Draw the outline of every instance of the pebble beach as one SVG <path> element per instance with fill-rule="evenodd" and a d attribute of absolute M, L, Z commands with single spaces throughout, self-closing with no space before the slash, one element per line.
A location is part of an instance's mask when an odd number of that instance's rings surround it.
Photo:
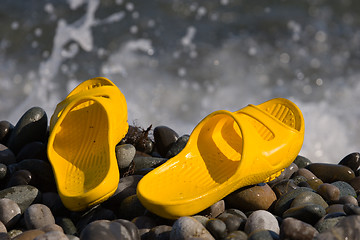
<path fill-rule="evenodd" d="M 120 175 L 118 187 L 114 194 L 106 201 L 82 212 L 72 212 L 64 207 L 57 192 L 51 165 L 46 155 L 48 132 L 48 116 L 41 107 L 33 107 L 23 114 L 15 125 L 6 120 L 0 121 L 0 239 L 35 240 L 53 239 L 88 240 L 98 239 L 161 240 L 202 239 L 206 240 L 281 239 L 316 239 L 320 240 L 343 239 L 360 239 L 360 208 L 358 203 L 360 188 L 360 153 L 352 152 L 338 160 L 338 164 L 320 163 L 300 155 L 275 179 L 270 182 L 245 187 L 237 190 L 198 214 L 191 216 L 185 216 L 175 220 L 164 219 L 150 212 L 142 206 L 136 195 L 136 187 L 141 178 L 150 171 L 178 154 L 186 145 L 189 135 L 179 136 L 175 129 L 164 126 L 139 126 L 131 125 L 127 134 L 115 148 Z"/>

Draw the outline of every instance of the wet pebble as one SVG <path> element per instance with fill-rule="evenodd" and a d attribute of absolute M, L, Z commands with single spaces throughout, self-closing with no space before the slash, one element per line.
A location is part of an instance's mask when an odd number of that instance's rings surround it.
<path fill-rule="evenodd" d="M 352 179 L 349 181 L 348 182 L 354 189 L 357 194 L 360 193 L 360 177 L 358 177 L 360 176 L 356 177 Z"/>
<path fill-rule="evenodd" d="M 221 220 L 225 223 L 227 231 L 230 232 L 238 230 L 240 228 L 241 224 L 245 224 L 247 220 L 240 217 L 230 213 L 222 213 L 221 215 L 217 217 L 217 218 Z"/>
<path fill-rule="evenodd" d="M 348 203 L 344 204 L 343 208 L 344 212 L 348 215 L 360 215 L 360 207 L 357 205 L 352 204 Z"/>
<path fill-rule="evenodd" d="M 232 193 L 225 198 L 227 203 L 231 206 L 238 209 L 244 211 L 267 210 L 277 199 L 276 195 L 267 183 L 262 183 L 257 185 L 249 187 L 242 188 Z"/>
<path fill-rule="evenodd" d="M 295 190 L 298 186 L 295 184 L 293 179 L 284 179 L 280 181 L 279 182 L 272 186 L 272 190 L 273 190 L 277 198 L 279 198 L 285 194 L 286 193 L 292 190 Z"/>
<path fill-rule="evenodd" d="M 38 189 L 30 185 L 20 185 L 18 186 L 11 187 L 0 191 L 0 199 L 3 198 L 7 198 L 12 200 L 16 202 L 20 208 L 22 213 L 28 208 L 31 204 L 39 202 L 41 199 L 41 194 Z"/>
<path fill-rule="evenodd" d="M 314 175 L 316 174 L 314 174 L 309 170 L 305 168 L 300 168 L 295 174 L 294 172 L 294 177 L 297 176 L 302 176 L 306 178 L 306 181 L 313 179 L 315 179 L 318 177 Z"/>
<path fill-rule="evenodd" d="M 353 170 L 346 166 L 336 164 L 322 163 L 313 163 L 305 167 L 313 173 L 324 182 L 327 183 L 331 183 L 337 181 L 349 181 L 355 177 L 355 174 Z"/>
<path fill-rule="evenodd" d="M 247 234 L 249 234 L 256 230 L 262 229 L 263 230 L 269 230 L 279 234 L 279 225 L 277 220 L 274 215 L 267 211 L 263 210 L 257 210 L 250 214 L 245 225 L 245 229 L 244 229 Z"/>
<path fill-rule="evenodd" d="M 301 193 L 307 191 L 314 191 L 310 188 L 300 187 L 296 189 L 289 192 L 285 194 L 279 199 L 276 202 L 274 206 L 274 214 L 278 216 L 282 216 L 283 212 L 287 210 L 290 206 L 294 198 L 300 194 Z"/>
<path fill-rule="evenodd" d="M 315 225 L 314 227 L 316 228 L 318 232 L 323 232 L 333 227 L 341 220 L 347 216 L 343 213 L 337 212 L 335 213 L 331 213 L 327 214 L 320 219 Z"/>
<path fill-rule="evenodd" d="M 350 195 L 346 195 L 348 196 L 344 196 L 340 197 L 340 198 L 337 203 L 342 204 L 350 204 L 358 206 L 358 202 L 356 198 Z"/>
<path fill-rule="evenodd" d="M 109 239 L 123 239 L 125 240 L 140 239 L 139 235 L 138 230 L 135 225 L 131 222 L 127 220 L 121 219 L 111 221 L 107 220 L 100 220 L 94 221 L 87 225 L 81 233 L 80 238 L 82 240 L 88 240 Z"/>
<path fill-rule="evenodd" d="M 42 204 L 33 204 L 26 209 L 24 213 L 24 217 L 26 226 L 29 229 L 35 229 L 43 227 L 49 224 L 55 224 L 55 219 L 51 211 L 46 205 Z"/>
<path fill-rule="evenodd" d="M 306 191 L 308 192 L 303 192 L 297 195 L 293 200 L 290 206 L 291 208 L 300 206 L 308 204 L 316 204 L 322 206 L 324 209 L 328 207 L 328 205 L 320 195 L 314 192 Z"/>
<path fill-rule="evenodd" d="M 149 232 L 146 237 L 147 240 L 167 240 L 170 238 L 170 234 L 172 229 L 172 227 L 167 225 L 159 225 L 154 227 L 149 231 Z"/>
<path fill-rule="evenodd" d="M 21 216 L 21 210 L 17 203 L 14 201 L 10 199 L 6 198 L 1 198 L 0 201 L 0 221 L 7 227 L 5 228 L 9 228 L 11 227 L 17 223 Z"/>
<path fill-rule="evenodd" d="M 226 225 L 222 220 L 214 218 L 207 220 L 205 227 L 212 235 L 216 239 L 221 239 L 227 236 L 227 229 Z"/>
<path fill-rule="evenodd" d="M 187 143 L 189 139 L 189 135 L 184 135 L 180 137 L 176 140 L 177 141 L 173 143 L 170 148 L 167 152 L 165 156 L 167 158 L 171 158 L 175 156 L 183 150 Z"/>
<path fill-rule="evenodd" d="M 0 144 L 0 163 L 7 165 L 11 164 L 16 163 L 16 158 L 14 154 L 9 148 L 2 144 Z"/>
<path fill-rule="evenodd" d="M 316 190 L 318 194 L 322 197 L 323 197 L 324 200 L 329 201 L 335 201 L 339 200 L 340 196 L 340 192 L 339 188 L 334 185 L 328 183 L 324 183 L 320 185 L 319 186 L 317 190 Z"/>
<path fill-rule="evenodd" d="M 136 157 L 133 159 L 134 167 L 135 165 L 134 170 L 137 171 L 142 169 L 153 168 L 159 166 L 167 161 L 167 158 L 148 157 Z"/>
<path fill-rule="evenodd" d="M 0 143 L 5 144 L 7 141 L 9 136 L 10 136 L 12 129 L 13 131 L 14 126 L 9 122 L 5 120 L 1 121 L 0 122 Z"/>
<path fill-rule="evenodd" d="M 143 239 L 147 238 L 145 236 L 149 233 L 151 229 L 157 226 L 157 225 L 156 221 L 152 218 L 148 216 L 143 215 L 141 216 L 136 217 L 130 221 L 133 223 L 134 223 L 137 228 L 138 228 L 140 237 Z"/>
<path fill-rule="evenodd" d="M 306 177 L 298 175 L 294 176 L 293 175 L 292 180 L 293 180 L 295 185 L 299 186 L 300 183 L 305 182 L 307 181 Z"/>
<path fill-rule="evenodd" d="M 360 235 L 360 216 L 356 215 L 352 215 L 342 219 L 332 228 L 319 234 L 316 238 L 318 240 L 341 239 L 357 239 Z"/>
<path fill-rule="evenodd" d="M 42 108 L 38 107 L 33 107 L 24 113 L 15 126 L 10 135 L 7 144 L 7 145 L 16 155 L 20 151 L 22 147 L 31 142 L 38 141 L 44 141 L 46 136 L 47 128 L 47 116 L 45 112 Z"/>
<path fill-rule="evenodd" d="M 223 239 L 226 240 L 247 240 L 248 238 L 247 234 L 245 232 L 238 230 L 236 231 L 231 232 Z"/>
<path fill-rule="evenodd" d="M 330 206 L 324 210 L 326 210 L 326 213 L 330 214 L 331 213 L 345 213 L 343 208 L 343 204 L 330 204 L 332 205 L 328 205 Z"/>
<path fill-rule="evenodd" d="M 105 207 L 100 206 L 96 206 L 91 209 L 84 214 L 81 215 L 80 220 L 79 218 L 76 224 L 76 229 L 80 232 L 90 223 L 94 221 L 101 220 L 115 220 L 117 217 L 115 213 L 112 210 L 104 208 Z"/>
<path fill-rule="evenodd" d="M 288 217 L 283 220 L 280 227 L 280 238 L 283 239 L 291 239 L 312 240 L 318 233 L 318 231 L 311 225 L 297 219 L 290 217 Z"/>
<path fill-rule="evenodd" d="M 321 179 L 315 178 L 316 179 L 312 179 L 305 181 L 309 184 L 310 188 L 311 188 L 316 191 L 321 184 L 323 184 L 323 181 Z"/>
<path fill-rule="evenodd" d="M 316 223 L 319 219 L 325 215 L 326 213 L 325 209 L 321 206 L 316 204 L 305 204 L 307 205 L 302 205 L 290 208 L 284 212 L 282 216 L 283 218 L 292 217 L 310 224 L 312 225 Z"/>
<path fill-rule="evenodd" d="M 30 172 L 27 170 L 19 170 L 14 173 L 13 174 L 10 178 L 8 182 L 7 187 L 9 187 L 21 185 L 27 185 L 31 182 L 32 176 L 31 172 Z"/>
<path fill-rule="evenodd" d="M 136 150 L 134 146 L 130 144 L 122 144 L 117 146 L 116 146 L 115 150 L 116 152 L 116 156 L 119 168 L 122 169 L 129 167 L 130 164 L 135 156 Z"/>
<path fill-rule="evenodd" d="M 353 152 L 355 153 L 351 153 L 344 157 L 339 163 L 339 165 L 343 165 L 348 167 L 352 169 L 355 173 L 357 171 L 360 166 L 360 153 L 358 152 Z"/>
<path fill-rule="evenodd" d="M 346 196 L 349 195 L 356 197 L 357 197 L 356 193 L 354 189 L 351 185 L 346 182 L 342 181 L 332 182 L 333 185 L 339 188 L 340 192 L 340 197 Z"/>
<path fill-rule="evenodd" d="M 75 225 L 71 219 L 66 217 L 56 217 L 55 220 L 56 224 L 60 226 L 65 234 L 74 235 L 77 233 L 77 229 L 76 229 Z"/>
<path fill-rule="evenodd" d="M 52 232 L 47 232 L 38 236 L 33 240 L 48 240 L 52 239 L 61 240 L 68 240 L 68 238 L 63 232 L 57 231 L 50 231 Z"/>
<path fill-rule="evenodd" d="M 284 175 L 284 179 L 289 179 L 293 174 L 299 170 L 299 168 L 295 163 L 291 163 L 289 167 L 285 168 L 284 172 L 283 170 Z"/>
<path fill-rule="evenodd" d="M 158 152 L 160 155 L 165 157 L 171 146 L 177 141 L 179 137 L 177 133 L 172 129 L 166 126 L 159 126 L 155 127 L 153 132 L 155 143 L 156 148 Z"/>
<path fill-rule="evenodd" d="M 47 160 L 47 147 L 43 142 L 37 141 L 35 142 L 31 142 L 22 147 L 18 154 L 16 156 L 16 161 L 19 162 L 25 159 L 36 159 Z"/>
<path fill-rule="evenodd" d="M 257 230 L 248 235 L 248 240 L 277 240 L 279 239 L 279 235 L 276 233 L 272 231 L 259 229 L 260 230 Z"/>
<path fill-rule="evenodd" d="M 298 166 L 299 170 L 300 168 L 304 168 L 312 163 L 309 159 L 303 156 L 299 155 L 298 155 L 294 161 L 294 163 Z"/>
<path fill-rule="evenodd" d="M 201 215 L 203 215 L 209 218 L 213 218 L 218 216 L 225 211 L 225 201 L 223 200 L 221 200 L 213 204 L 209 207 L 199 213 Z"/>
<path fill-rule="evenodd" d="M 194 237 L 198 237 L 203 239 L 214 240 L 214 238 L 206 228 L 199 222 L 195 219 L 191 217 L 181 217 L 175 221 L 172 227 L 172 230 L 170 234 L 170 240 L 183 240 L 190 239 Z"/>
<path fill-rule="evenodd" d="M 123 218 L 128 220 L 132 220 L 134 218 L 142 215 L 145 213 L 146 209 L 141 203 L 136 194 L 130 196 L 125 198 L 121 203 L 118 214 L 119 215 Z"/>

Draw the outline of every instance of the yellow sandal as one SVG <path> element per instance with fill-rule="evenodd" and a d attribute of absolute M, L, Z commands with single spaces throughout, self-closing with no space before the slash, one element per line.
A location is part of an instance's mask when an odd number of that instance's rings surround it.
<path fill-rule="evenodd" d="M 126 101 L 124 96 L 114 83 L 105 78 L 95 78 L 83 82 L 72 91 L 63 101 L 58 104 L 50 121 L 50 134 L 48 144 L 48 156 L 53 169 L 57 185 L 58 191 L 64 206 L 73 211 L 80 211 L 105 200 L 113 194 L 117 187 L 119 179 L 119 175 L 115 151 L 116 144 L 124 137 L 128 130 Z"/>
<path fill-rule="evenodd" d="M 234 113 L 223 110 L 214 112 L 202 120 L 193 131 L 185 148 L 176 156 L 143 177 L 137 186 L 137 195 L 142 204 L 150 211 L 165 218 L 174 219 L 183 216 L 195 214 L 203 210 L 232 192 L 244 186 L 255 184 L 271 180 L 275 177 L 295 159 L 301 148 L 304 136 L 304 120 L 301 112 L 295 104 L 285 99 L 277 98 L 256 106 L 250 105 Z"/>

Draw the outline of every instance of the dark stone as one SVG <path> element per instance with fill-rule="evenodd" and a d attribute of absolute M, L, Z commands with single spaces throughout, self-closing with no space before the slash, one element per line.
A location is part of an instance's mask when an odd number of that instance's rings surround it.
<path fill-rule="evenodd" d="M 339 163 L 339 165 L 343 165 L 348 167 L 352 169 L 355 173 L 357 171 L 360 166 L 360 153 L 358 152 L 354 152 L 344 157 Z"/>
<path fill-rule="evenodd" d="M 19 152 L 16 157 L 16 161 L 19 162 L 25 159 L 36 159 L 47 160 L 47 146 L 42 142 L 37 141 L 35 142 L 31 142 L 25 145 Z"/>
<path fill-rule="evenodd" d="M 9 148 L 2 144 L 0 144 L 0 163 L 7 165 L 9 165 L 15 163 L 16 163 L 16 158 L 14 154 Z"/>
<path fill-rule="evenodd" d="M 18 170 L 11 176 L 7 185 L 7 187 L 10 187 L 20 185 L 27 185 L 31 182 L 32 178 L 32 173 L 27 170 Z"/>
<path fill-rule="evenodd" d="M 280 238 L 283 239 L 295 239 L 308 240 L 312 240 L 314 236 L 318 235 L 318 231 L 312 226 L 311 225 L 297 219 L 290 217 L 288 217 L 282 221 L 280 228 Z"/>
<path fill-rule="evenodd" d="M 348 182 L 354 189 L 356 193 L 360 193 L 360 177 L 359 176 L 352 179 Z"/>
<path fill-rule="evenodd" d="M 240 217 L 230 213 L 226 213 L 225 212 L 220 215 L 220 216 L 216 217 L 221 220 L 226 224 L 226 230 L 227 228 L 228 232 L 232 232 L 238 230 L 239 228 L 242 223 L 245 224 L 246 221 L 247 220 Z"/>
<path fill-rule="evenodd" d="M 308 181 L 307 180 L 306 177 L 302 176 L 298 175 L 300 176 L 293 176 L 292 179 L 294 181 L 295 185 L 297 185 L 298 187 L 299 183 Z"/>
<path fill-rule="evenodd" d="M 137 195 L 135 194 L 126 198 L 122 201 L 119 209 L 118 214 L 122 218 L 129 220 L 131 220 L 136 217 L 143 215 L 145 214 L 146 209 L 141 203 L 137 197 Z"/>
<path fill-rule="evenodd" d="M 298 167 L 299 168 L 304 168 L 312 163 L 308 158 L 298 155 L 294 161 L 293 161 Z"/>
<path fill-rule="evenodd" d="M 345 204 L 344 204 L 343 208 L 344 212 L 348 215 L 360 215 L 360 207 L 356 205 L 347 203 Z"/>
<path fill-rule="evenodd" d="M 327 214 L 320 219 L 315 225 L 314 227 L 316 228 L 318 232 L 323 232 L 334 227 L 339 221 L 346 217 L 347 216 L 343 213 L 338 212 L 334 213 L 331 213 Z"/>
<path fill-rule="evenodd" d="M 324 200 L 329 201 L 335 201 L 339 200 L 340 196 L 340 192 L 339 188 L 334 185 L 328 183 L 324 183 L 320 185 L 319 186 L 317 190 L 316 190 L 318 194 L 324 198 Z"/>
<path fill-rule="evenodd" d="M 77 234 L 77 230 L 73 222 L 70 218 L 62 217 L 56 217 L 55 219 L 55 223 L 60 226 L 63 230 L 65 234 L 73 235 Z"/>
<path fill-rule="evenodd" d="M 167 161 L 167 158 L 163 158 L 147 157 L 136 157 L 133 159 L 134 167 L 135 165 L 134 170 L 137 171 L 141 169 L 150 168 L 155 168 L 159 166 Z"/>
<path fill-rule="evenodd" d="M 348 195 L 352 196 L 356 198 L 357 197 L 356 193 L 354 189 L 351 185 L 346 182 L 342 181 L 332 182 L 333 185 L 339 188 L 340 192 L 340 198 Z"/>
<path fill-rule="evenodd" d="M 320 195 L 314 192 L 303 192 L 299 194 L 298 194 L 293 200 L 291 204 L 291 208 L 301 206 L 307 204 L 316 204 L 322 206 L 325 210 L 328 206 L 328 205 Z"/>
<path fill-rule="evenodd" d="M 171 158 L 175 156 L 182 151 L 185 147 L 189 139 L 189 135 L 184 135 L 179 138 L 178 138 L 176 142 L 172 144 L 170 148 L 167 152 L 165 157 L 167 158 Z"/>
<path fill-rule="evenodd" d="M 306 205 L 299 206 L 291 208 L 290 208 L 284 212 L 282 216 L 283 218 L 292 217 L 302 221 L 310 224 L 313 225 L 322 217 L 326 214 L 326 213 L 325 209 L 321 206 L 316 204 L 308 204 Z"/>
<path fill-rule="evenodd" d="M 319 234 L 315 239 L 319 240 L 340 239 L 357 239 L 360 235 L 360 216 L 358 215 L 351 215 L 353 216 L 349 216 L 342 219 L 332 228 Z"/>
<path fill-rule="evenodd" d="M 116 219 L 116 216 L 114 212 L 108 209 L 104 208 L 100 206 L 96 206 L 84 214 L 82 216 L 79 220 L 76 225 L 77 230 L 81 233 L 83 229 L 86 228 L 89 223 L 99 220 L 108 220 L 110 221 Z"/>
<path fill-rule="evenodd" d="M 14 127 L 11 123 L 5 120 L 4 121 L 0 121 L 0 142 L 1 144 L 5 144 L 7 141 Z"/>
<path fill-rule="evenodd" d="M 207 221 L 205 226 L 208 231 L 216 238 L 214 239 L 222 239 L 222 238 L 226 237 L 227 233 L 226 224 L 221 220 L 220 219 L 212 218 Z"/>
<path fill-rule="evenodd" d="M 306 168 L 310 170 L 313 173 L 325 183 L 331 183 L 337 181 L 349 181 L 355 177 L 355 175 L 354 171 L 350 168 L 346 166 L 334 164 L 322 163 L 315 163 L 308 165 Z"/>
<path fill-rule="evenodd" d="M 24 213 L 24 217 L 27 229 L 35 229 L 43 227 L 50 224 L 55 224 L 55 219 L 51 211 L 46 205 L 42 204 L 33 204 L 27 208 Z"/>
<path fill-rule="evenodd" d="M 149 232 L 146 239 L 153 240 L 166 240 L 170 239 L 170 235 L 172 228 L 171 226 L 164 225 L 160 225 L 153 227 Z"/>
<path fill-rule="evenodd" d="M 50 208 L 54 215 L 59 216 L 69 216 L 70 214 L 70 210 L 67 209 L 63 204 L 58 193 L 54 192 L 46 192 L 42 194 L 42 203 Z"/>
<path fill-rule="evenodd" d="M 42 108 L 38 107 L 33 107 L 26 112 L 19 120 L 11 133 L 7 143 L 7 145 L 16 155 L 20 150 L 20 149 L 28 143 L 36 141 L 44 141 L 46 137 L 47 127 L 47 116 L 45 112 Z"/>
<path fill-rule="evenodd" d="M 272 231 L 261 229 L 260 229 L 253 232 L 248 236 L 248 240 L 276 240 L 280 239 L 278 234 Z"/>
<path fill-rule="evenodd" d="M 282 216 L 282 215 L 290 206 L 295 197 L 299 195 L 301 193 L 305 191 L 314 191 L 310 188 L 308 188 L 300 187 L 296 189 L 289 192 L 285 194 L 279 199 L 276 202 L 274 208 L 274 214 L 278 216 Z"/>
<path fill-rule="evenodd" d="M 226 238 L 223 239 L 225 240 L 247 240 L 248 238 L 247 234 L 245 232 L 238 230 L 236 231 L 230 232 L 226 237 Z"/>
<path fill-rule="evenodd" d="M 156 148 L 160 155 L 162 156 L 166 156 L 166 154 L 170 148 L 172 144 L 173 144 L 177 141 L 179 136 L 178 135 L 175 131 L 170 128 L 166 126 L 156 126 L 153 132 L 155 143 Z"/>
<path fill-rule="evenodd" d="M 272 186 L 272 190 L 273 190 L 277 197 L 278 198 L 279 198 L 288 192 L 294 190 L 298 187 L 295 183 L 293 179 L 284 179 Z"/>
<path fill-rule="evenodd" d="M 32 204 L 40 202 L 41 198 L 41 194 L 38 189 L 32 186 L 28 185 L 21 185 L 17 186 L 11 187 L 0 191 L 0 199 L 2 198 L 6 198 L 10 199 L 14 201 L 18 204 L 20 208 L 22 213 Z"/>

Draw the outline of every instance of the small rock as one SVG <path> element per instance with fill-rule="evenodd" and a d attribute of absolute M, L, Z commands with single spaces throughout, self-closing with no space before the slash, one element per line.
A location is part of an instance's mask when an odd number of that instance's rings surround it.
<path fill-rule="evenodd" d="M 73 222 L 70 218 L 62 217 L 56 217 L 55 220 L 56 224 L 60 226 L 65 234 L 73 235 L 77 233 L 77 230 Z"/>
<path fill-rule="evenodd" d="M 46 234 L 46 232 L 57 231 L 64 233 L 64 232 L 61 226 L 60 226 L 56 224 L 49 224 L 44 226 L 38 229 L 40 229 L 40 230 L 45 232 Z"/>
<path fill-rule="evenodd" d="M 50 209 L 54 215 L 67 216 L 70 211 L 64 206 L 58 193 L 52 192 L 46 192 L 42 194 L 42 204 L 43 204 L 50 208 Z"/>
<path fill-rule="evenodd" d="M 349 181 L 348 182 L 354 189 L 357 194 L 360 193 L 360 177 L 358 177 L 360 176 L 356 177 L 352 179 Z"/>
<path fill-rule="evenodd" d="M 141 216 L 136 217 L 130 222 L 134 223 L 139 230 L 146 229 L 149 231 L 157 225 L 155 220 L 152 218 L 148 216 L 143 215 Z"/>
<path fill-rule="evenodd" d="M 332 228 L 324 232 L 319 234 L 315 239 L 319 240 L 338 239 L 357 239 L 360 235 L 360 216 L 358 215 L 354 215 L 343 218 Z M 333 236 L 332 238 L 330 237 Z"/>
<path fill-rule="evenodd" d="M 5 198 L 1 198 L 3 199 L 0 199 L 0 220 L 6 227 L 8 229 L 17 223 L 21 216 L 21 212 L 20 208 L 17 203 L 10 199 Z"/>
<path fill-rule="evenodd" d="M 40 159 L 46 161 L 47 159 L 47 145 L 42 142 L 37 141 L 35 142 L 31 142 L 27 144 L 23 147 L 21 149 L 17 155 L 16 157 L 16 161 L 19 162 L 25 159 Z"/>
<path fill-rule="evenodd" d="M 334 213 L 345 213 L 343 208 L 343 204 L 333 204 L 331 205 L 327 208 L 325 209 L 327 214 Z"/>
<path fill-rule="evenodd" d="M 268 230 L 259 229 L 254 231 L 250 234 L 248 236 L 248 240 L 279 240 L 279 235 L 276 233 L 272 231 Z"/>
<path fill-rule="evenodd" d="M 280 231 L 278 222 L 274 215 L 273 216 L 270 212 L 263 210 L 258 210 L 254 212 L 248 217 L 245 227 L 245 231 L 248 235 L 249 234 L 256 230 L 262 229 L 263 230 L 269 230 L 274 232 L 279 235 L 279 231 Z"/>
<path fill-rule="evenodd" d="M 7 233 L 7 231 L 6 227 L 2 221 L 0 221 L 0 233 Z"/>
<path fill-rule="evenodd" d="M 350 195 L 356 198 L 357 197 L 356 193 L 354 189 L 351 185 L 346 182 L 342 181 L 332 182 L 333 185 L 339 188 L 340 192 L 340 198 L 344 196 Z"/>
<path fill-rule="evenodd" d="M 321 184 L 323 184 L 323 181 L 321 179 L 315 178 L 316 179 L 307 180 L 308 185 L 309 183 L 310 188 L 311 188 L 316 191 Z"/>
<path fill-rule="evenodd" d="M 309 191 L 307 192 L 303 192 L 297 195 L 292 202 L 290 207 L 292 208 L 308 204 L 316 204 L 322 206 L 324 209 L 328 207 L 328 205 L 320 195 L 314 192 L 309 192 Z"/>
<path fill-rule="evenodd" d="M 216 239 L 221 239 L 227 236 L 227 230 L 226 225 L 222 220 L 214 218 L 207 220 L 205 227 L 212 235 Z"/>
<path fill-rule="evenodd" d="M 36 229 L 32 229 L 34 230 L 30 230 L 23 232 L 15 237 L 16 238 L 12 238 L 12 240 L 32 240 L 36 238 L 36 237 L 41 235 L 45 233 L 44 232 L 40 230 Z"/>
<path fill-rule="evenodd" d="M 316 223 L 319 219 L 325 215 L 326 213 L 325 209 L 321 206 L 316 204 L 309 204 L 305 205 L 302 205 L 295 207 L 290 208 L 284 212 L 282 216 L 283 218 L 292 217 L 312 225 Z"/>
<path fill-rule="evenodd" d="M 142 169 L 151 168 L 155 168 L 159 166 L 167 161 L 167 158 L 146 157 L 145 157 L 136 157 L 133 159 L 134 167 L 135 165 L 134 170 L 137 171 Z"/>
<path fill-rule="evenodd" d="M 284 179 L 280 181 L 279 182 L 272 186 L 272 190 L 273 190 L 277 198 L 279 198 L 288 192 L 297 188 L 298 186 L 295 184 L 293 179 Z"/>
<path fill-rule="evenodd" d="M 238 230 L 239 231 L 234 231 L 229 233 L 226 238 L 223 239 L 225 240 L 247 240 L 248 238 L 247 234 L 245 232 Z"/>
<path fill-rule="evenodd" d="M 164 126 L 158 126 L 156 127 L 155 127 L 153 132 L 155 143 L 157 150 L 161 156 L 166 156 L 166 154 L 170 148 L 172 144 L 173 144 L 177 141 L 179 136 L 178 135 L 175 131 L 168 127 Z"/>
<path fill-rule="evenodd" d="M 223 221 L 225 224 L 228 231 L 228 232 L 232 232 L 238 230 L 241 224 L 245 224 L 246 223 L 246 219 L 244 219 L 233 214 L 229 213 L 222 213 L 221 215 L 217 217 L 218 219 Z"/>
<path fill-rule="evenodd" d="M 294 181 L 295 185 L 299 186 L 300 183 L 305 182 L 307 181 L 306 177 L 294 174 L 295 175 L 297 176 L 293 176 L 292 179 Z"/>
<path fill-rule="evenodd" d="M 199 237 L 203 239 L 212 240 L 214 240 L 214 238 L 202 224 L 193 218 L 191 217 L 181 217 L 175 221 L 172 227 L 172 230 L 170 234 L 170 240 L 185 240 L 189 239 L 193 237 Z"/>
<path fill-rule="evenodd" d="M 139 235 L 138 230 L 135 225 L 131 222 L 123 219 L 118 219 L 113 221 L 105 220 L 99 220 L 92 222 L 85 227 L 80 236 L 80 240 L 89 240 L 110 239 L 123 239 L 125 240 L 140 239 Z"/>
<path fill-rule="evenodd" d="M 124 144 L 116 146 L 115 150 L 116 152 L 116 156 L 119 168 L 122 169 L 129 167 L 130 164 L 134 158 L 135 157 L 136 149 L 133 145 L 129 144 Z"/>
<path fill-rule="evenodd" d="M 170 148 L 167 152 L 165 156 L 167 158 L 171 158 L 175 156 L 182 151 L 185 147 L 189 139 L 189 135 L 184 135 L 179 138 L 178 138 L 176 142 L 172 144 Z"/>
<path fill-rule="evenodd" d="M 294 177 L 297 176 L 302 176 L 306 178 L 306 181 L 313 179 L 315 179 L 318 177 L 316 176 L 309 170 L 305 168 L 300 168 L 295 174 L 294 172 Z"/>
<path fill-rule="evenodd" d="M 308 158 L 298 155 L 294 161 L 293 162 L 297 165 L 299 169 L 302 168 L 304 168 L 312 163 Z"/>
<path fill-rule="evenodd" d="M 300 187 L 296 189 L 289 192 L 285 194 L 279 199 L 276 202 L 274 208 L 274 214 L 278 216 L 282 216 L 283 212 L 285 212 L 290 206 L 294 198 L 300 194 L 301 193 L 307 191 L 314 191 L 310 188 Z"/>
<path fill-rule="evenodd" d="M 28 185 L 19 185 L 21 186 L 16 186 L 8 188 L 5 189 L 0 191 L 0 199 L 3 198 L 7 198 L 12 200 L 16 202 L 20 208 L 22 214 L 31 204 L 39 202 L 41 198 L 41 194 L 38 189 L 32 186 Z"/>
<path fill-rule="evenodd" d="M 45 112 L 42 108 L 38 107 L 34 107 L 25 112 L 24 114 L 19 120 L 13 130 L 12 130 L 7 143 L 7 145 L 16 155 L 20 150 L 20 149 L 28 143 L 36 141 L 42 141 L 46 138 L 47 126 L 47 116 Z"/>
<path fill-rule="evenodd" d="M 257 185 L 249 187 L 242 188 L 232 193 L 225 198 L 226 202 L 231 206 L 238 209 L 245 211 L 268 210 L 271 205 L 277 200 L 276 194 L 274 192 L 267 183 L 262 183 Z"/>
<path fill-rule="evenodd" d="M 293 239 L 312 240 L 318 233 L 318 231 L 312 226 L 311 225 L 304 222 L 291 217 L 288 217 L 283 220 L 280 227 L 280 238 L 283 239 Z"/>
<path fill-rule="evenodd" d="M 209 219 L 208 217 L 201 215 L 193 215 L 192 217 L 202 224 L 205 228 L 206 225 L 206 223 Z"/>
<path fill-rule="evenodd" d="M 203 215 L 209 218 L 214 218 L 218 216 L 225 211 L 225 202 L 224 200 L 220 200 L 204 210 L 197 214 Z"/>
<path fill-rule="evenodd" d="M 170 237 L 170 235 L 172 228 L 171 226 L 163 225 L 160 225 L 153 227 L 149 232 L 147 236 L 148 239 L 151 240 L 168 240 Z"/>
<path fill-rule="evenodd" d="M 359 152 L 355 152 L 350 154 L 349 154 L 342 159 L 339 163 L 339 165 L 343 165 L 348 167 L 352 169 L 355 172 L 359 169 L 360 165 L 360 154 Z"/>
<path fill-rule="evenodd" d="M 15 163 L 16 163 L 16 158 L 14 154 L 9 148 L 2 144 L 0 144 L 0 163 L 7 165 L 9 165 Z"/>
<path fill-rule="evenodd" d="M 143 215 L 145 213 L 146 209 L 141 203 L 138 198 L 136 194 L 135 194 L 126 198 L 122 201 L 119 209 L 120 209 L 118 214 L 122 216 L 122 218 L 126 219 L 131 220 L 136 217 Z"/>
<path fill-rule="evenodd" d="M 316 175 L 319 178 L 324 182 L 327 183 L 331 183 L 337 181 L 349 181 L 355 177 L 355 174 L 353 170 L 346 166 L 336 164 L 320 163 L 315 163 L 308 165 L 306 168 Z"/>
<path fill-rule="evenodd" d="M 315 225 L 315 229 L 316 228 L 318 232 L 323 232 L 334 227 L 339 221 L 346 217 L 347 216 L 343 213 L 336 212 L 338 213 L 331 213 L 327 214 L 320 219 Z"/>
<path fill-rule="evenodd" d="M 5 144 L 7 141 L 9 136 L 10 136 L 12 129 L 13 131 L 14 126 L 9 122 L 5 120 L 1 121 L 0 122 L 0 142 L 1 144 Z"/>
<path fill-rule="evenodd" d="M 348 195 L 346 196 L 339 197 L 341 198 L 338 201 L 339 204 L 351 204 L 357 206 L 358 206 L 358 202 L 356 198 L 352 196 Z"/>
<path fill-rule="evenodd" d="M 33 240 L 48 240 L 52 239 L 61 240 L 68 240 L 68 238 L 63 232 L 57 231 L 50 231 L 52 232 L 47 232 L 38 236 Z"/>
<path fill-rule="evenodd" d="M 293 174 L 299 170 L 299 168 L 295 163 L 291 163 L 289 167 L 285 168 L 284 173 L 284 179 L 289 179 Z"/>
<path fill-rule="evenodd" d="M 112 210 L 104 208 L 101 205 L 99 206 L 94 207 L 81 216 L 81 217 L 77 222 L 76 227 L 78 231 L 79 232 L 80 232 L 90 223 L 94 221 L 101 220 L 107 220 L 111 221 L 116 219 L 116 215 L 115 214 Z"/>
<path fill-rule="evenodd" d="M 356 205 L 347 203 L 343 205 L 343 208 L 344 212 L 348 215 L 360 215 L 360 207 Z"/>
<path fill-rule="evenodd" d="M 324 200 L 329 201 L 335 201 L 339 200 L 340 196 L 340 192 L 339 188 L 331 184 L 327 183 L 322 183 L 324 184 L 319 185 L 318 189 L 316 190 L 318 194 L 322 197 L 323 197 Z"/>
<path fill-rule="evenodd" d="M 26 209 L 24 213 L 24 217 L 27 229 L 35 229 L 40 228 L 49 224 L 55 224 L 55 220 L 53 215 L 48 207 L 42 204 L 33 204 Z"/>
<path fill-rule="evenodd" d="M 32 173 L 27 170 L 18 170 L 11 176 L 7 185 L 7 187 L 9 187 L 21 185 L 27 185 L 31 182 L 32 178 Z"/>

